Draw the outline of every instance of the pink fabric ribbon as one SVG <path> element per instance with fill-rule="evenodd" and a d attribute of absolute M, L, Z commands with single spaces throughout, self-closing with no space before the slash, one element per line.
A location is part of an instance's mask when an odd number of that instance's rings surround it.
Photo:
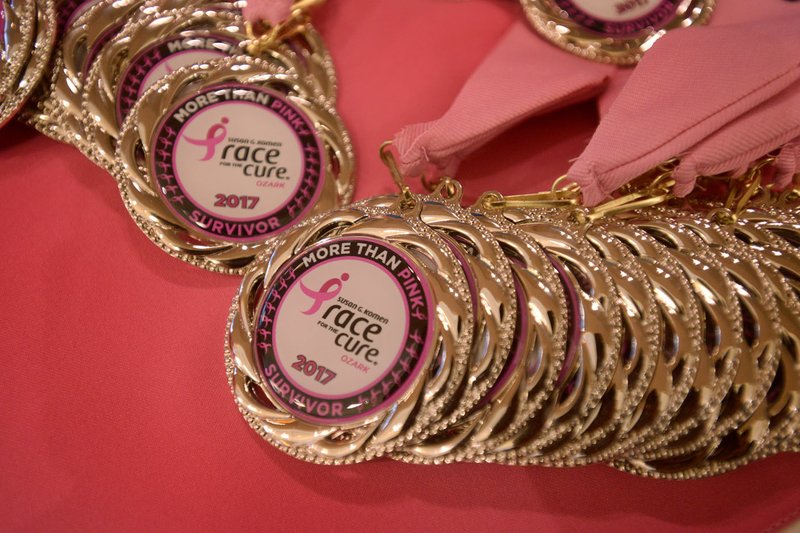
<path fill-rule="evenodd" d="M 581 186 L 585 204 L 593 205 L 608 197 L 610 193 L 634 177 L 677 155 L 682 155 L 716 131 L 786 90 L 800 78 L 800 9 L 797 14 L 779 19 L 713 28 L 689 28 L 670 32 L 657 42 L 636 68 L 603 119 L 586 149 L 569 170 L 568 175 Z M 723 141 L 745 134 L 748 138 L 742 142 L 752 149 L 765 144 L 759 132 L 775 138 L 776 130 L 770 125 L 758 132 L 734 127 Z M 683 174 L 682 193 L 691 189 L 690 178 Z M 776 129 L 793 130 L 790 117 Z"/>
<path fill-rule="evenodd" d="M 675 192 L 679 196 L 686 196 L 694 188 L 696 177 L 702 175 L 715 175 L 729 172 L 739 176 L 756 160 L 800 136 L 800 82 L 794 84 L 776 96 L 759 105 L 715 132 L 691 148 L 682 159 L 673 176 L 676 182 Z M 780 172 L 776 177 L 776 185 L 783 186 L 787 185 L 792 176 Z"/>
<path fill-rule="evenodd" d="M 394 137 L 402 173 L 419 176 L 433 167 L 438 173 L 453 174 L 463 157 L 522 120 L 598 95 L 598 109 L 603 119 L 585 151 L 571 167 L 568 175 L 582 187 L 585 204 L 595 205 L 623 184 L 667 159 L 680 155 L 683 160 L 676 173 L 678 195 L 689 194 L 697 174 L 722 173 L 745 168 L 754 160 L 800 136 L 799 98 L 800 84 L 800 8 L 789 3 L 771 0 L 755 5 L 748 0 L 729 0 L 718 7 L 710 26 L 671 31 L 656 43 L 636 69 L 625 69 L 589 62 L 561 51 L 534 34 L 524 22 L 515 23 L 464 86 L 448 111 L 438 120 L 408 126 Z M 787 145 L 776 162 L 776 183 L 787 184 L 800 159 L 796 145 Z"/>
<path fill-rule="evenodd" d="M 615 69 L 611 66 L 590 62 L 559 50 L 533 33 L 526 24 L 521 21 L 514 24 L 466 83 L 448 111 L 439 120 L 407 126 L 395 136 L 394 143 L 399 155 L 400 170 L 405 175 L 422 175 L 432 165 L 444 174 L 452 174 L 463 157 L 522 120 L 591 98 L 600 92 Z"/>
<path fill-rule="evenodd" d="M 243 9 L 243 15 L 246 20 L 252 23 L 265 21 L 274 26 L 288 19 L 291 14 L 292 4 L 292 0 L 247 0 L 246 4 Z"/>

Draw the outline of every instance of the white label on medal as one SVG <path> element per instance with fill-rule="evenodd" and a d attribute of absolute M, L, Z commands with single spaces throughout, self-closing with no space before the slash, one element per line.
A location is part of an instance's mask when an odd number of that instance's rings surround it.
<path fill-rule="evenodd" d="M 220 217 L 239 220 L 257 219 L 273 211 L 295 195 L 300 185 L 303 168 L 303 152 L 297 135 L 281 118 L 262 106 L 248 102 L 227 102 L 209 106 L 189 119 L 178 137 L 175 152 L 176 177 L 183 190 L 201 208 Z"/>
<path fill-rule="evenodd" d="M 260 87 L 226 84 L 205 89 L 172 109 L 157 129 L 152 148 L 153 162 L 152 169 L 160 186 L 159 190 L 173 212 L 203 232 L 229 240 L 252 241 L 281 230 L 302 216 L 315 202 L 321 190 L 323 168 L 320 158 L 322 150 L 314 128 L 307 117 L 281 95 Z"/>
<path fill-rule="evenodd" d="M 292 367 L 298 354 L 308 354 L 313 357 L 319 354 L 335 353 L 342 354 L 331 361 L 326 356 L 321 360 L 336 374 L 336 378 L 325 384 L 313 374 L 309 376 L 306 372 L 294 373 L 298 388 L 310 394 L 334 398 L 347 395 L 367 389 L 392 366 L 407 335 L 409 315 L 399 283 L 380 265 L 360 259 L 342 258 L 322 263 L 306 272 L 289 290 L 282 300 L 276 315 L 275 349 L 278 361 L 285 372 Z M 332 298 L 316 312 L 314 306 L 319 298 Z"/>
<path fill-rule="evenodd" d="M 421 356 L 427 353 L 431 330 L 429 319 L 430 297 L 426 282 L 402 251 L 386 243 L 366 238 L 339 238 L 308 250 L 295 258 L 273 281 L 261 311 L 255 342 L 267 380 L 277 400 L 300 418 L 331 423 L 348 421 L 370 415 L 394 402 L 407 388 L 421 367 Z"/>

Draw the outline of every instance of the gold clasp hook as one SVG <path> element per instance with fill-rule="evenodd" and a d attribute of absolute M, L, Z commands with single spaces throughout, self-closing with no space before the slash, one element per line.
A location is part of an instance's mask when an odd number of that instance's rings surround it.
<path fill-rule="evenodd" d="M 577 184 L 572 183 L 559 187 L 568 177 L 564 175 L 555 180 L 549 191 L 529 194 L 505 196 L 495 191 L 487 192 L 479 199 L 479 203 L 486 209 L 500 209 L 508 207 L 541 208 L 576 206 L 580 204 L 580 190 Z"/>
<path fill-rule="evenodd" d="M 263 22 L 253 23 L 245 20 L 245 28 L 248 38 L 246 49 L 249 55 L 257 56 L 274 46 L 276 42 L 302 31 L 307 21 L 307 14 L 310 9 L 323 3 L 326 0 L 296 0 L 292 5 L 290 16 L 284 21 L 273 26 Z"/>
<path fill-rule="evenodd" d="M 591 209 L 575 209 L 572 214 L 575 220 L 582 223 L 590 223 L 604 217 L 611 216 L 633 210 L 654 206 L 670 200 L 674 197 L 672 190 L 675 183 L 671 176 L 677 165 L 677 160 L 672 159 L 663 163 L 650 172 L 631 182 L 621 189 L 624 194 Z M 483 195 L 479 201 L 487 209 L 500 209 L 508 207 L 539 208 L 578 208 L 581 204 L 581 189 L 575 182 L 562 185 L 569 177 L 564 175 L 554 181 L 550 191 L 525 195 L 505 196 L 496 192 L 490 192 Z M 659 172 L 656 176 L 652 176 L 653 172 Z"/>
<path fill-rule="evenodd" d="M 671 176 L 675 167 L 674 162 L 670 161 L 659 166 L 658 169 L 662 171 L 646 185 L 629 193 L 599 205 L 588 211 L 583 218 L 588 222 L 594 222 L 602 218 L 616 215 L 630 211 L 659 205 L 674 198 L 673 188 L 676 183 Z"/>
<path fill-rule="evenodd" d="M 401 194 L 401 208 L 410 208 L 414 206 L 416 202 L 410 189 L 404 180 L 391 149 L 392 141 L 385 141 L 380 145 L 379 153 L 382 161 L 388 168 L 394 182 Z"/>
<path fill-rule="evenodd" d="M 782 207 L 786 207 L 787 205 L 792 204 L 800 200 L 800 187 L 796 187 L 792 188 L 788 188 L 779 195 L 777 202 L 778 206 Z M 797 175 L 800 177 L 800 174 Z"/>
<path fill-rule="evenodd" d="M 583 223 L 592 223 L 602 218 L 612 216 L 639 209 L 656 206 L 666 202 L 674 198 L 673 188 L 675 184 L 672 175 L 679 161 L 674 158 L 660 164 L 652 170 L 629 182 L 618 190 L 623 195 L 584 211 L 577 211 L 572 215 L 576 220 Z M 659 172 L 654 177 L 653 172 Z"/>
<path fill-rule="evenodd" d="M 726 207 L 733 210 L 735 215 L 740 214 L 755 195 L 764 189 L 761 185 L 762 169 L 774 163 L 776 159 L 774 156 L 768 156 L 759 161 L 747 171 L 742 182 L 744 190 L 737 200 L 729 195 L 728 202 L 726 202 Z M 736 192 L 733 188 L 731 192 Z"/>

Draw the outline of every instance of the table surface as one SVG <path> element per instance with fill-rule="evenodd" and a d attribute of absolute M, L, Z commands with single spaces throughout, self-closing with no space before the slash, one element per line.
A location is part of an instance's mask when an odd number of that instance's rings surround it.
<path fill-rule="evenodd" d="M 132 222 L 119 197 L 115 182 L 72 148 L 50 140 L 19 124 L 11 124 L 0 132 L 0 190 L 3 256 L 0 386 L 0 528 L 17 530 L 266 529 L 329 529 L 360 526 L 391 530 L 672 530 L 681 528 L 749 531 L 782 527 L 800 513 L 800 454 L 783 454 L 716 478 L 684 483 L 642 479 L 602 466 L 565 469 L 487 465 L 412 466 L 383 460 L 347 467 L 324 467 L 300 462 L 270 447 L 248 427 L 235 407 L 226 380 L 222 351 L 226 314 L 239 280 L 189 267 L 155 248 Z M 377 155 L 378 145 L 405 125 L 436 118 L 444 112 L 474 68 L 522 12 L 513 0 L 336 0 L 319 9 L 314 18 L 338 65 L 340 93 L 338 107 L 349 128 L 357 151 L 359 172 L 356 198 L 393 191 L 391 182 Z M 596 103 L 589 102 L 521 124 L 467 158 L 460 174 L 470 199 L 487 189 L 520 192 L 545 189 L 583 149 L 597 123 Z M 486 104 L 502 105 L 502 93 Z"/>

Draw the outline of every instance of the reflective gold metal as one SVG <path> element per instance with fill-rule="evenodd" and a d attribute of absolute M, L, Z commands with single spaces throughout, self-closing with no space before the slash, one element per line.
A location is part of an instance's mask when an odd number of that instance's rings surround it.
<path fill-rule="evenodd" d="M 205 5 L 166 11 L 156 11 L 129 24 L 107 44 L 102 49 L 87 76 L 82 96 L 83 122 L 91 154 L 100 165 L 110 169 L 113 165 L 120 126 L 133 104 L 159 76 L 194 62 L 243 53 L 242 43 L 247 38 L 241 13 L 231 6 Z M 291 42 L 278 42 L 273 47 L 264 49 L 260 57 L 303 79 L 315 88 L 317 94 L 332 103 L 335 99 L 335 74 L 330 56 L 313 28 L 307 24 L 302 35 L 298 34 Z"/>
<path fill-rule="evenodd" d="M 278 235 L 301 217 L 307 217 L 347 203 L 352 195 L 354 158 L 348 134 L 332 107 L 317 99 L 314 89 L 300 79 L 268 62 L 246 56 L 204 62 L 180 69 L 152 86 L 132 109 L 121 130 L 117 155 L 119 163 L 114 172 L 123 198 L 132 217 L 149 238 L 167 253 L 196 266 L 223 273 L 240 273 L 264 249 L 268 240 Z M 233 84 L 265 89 L 279 95 L 305 114 L 322 149 L 300 156 L 320 164 L 319 195 L 288 209 L 296 214 L 294 219 L 266 236 L 247 240 L 232 240 L 208 233 L 200 224 L 177 214 L 164 195 L 155 168 L 155 157 L 164 147 L 159 143 L 156 147 L 157 134 L 166 115 L 182 100 L 206 89 L 212 89 L 223 84 Z M 174 201 L 181 201 L 182 196 L 176 196 Z"/>
<path fill-rule="evenodd" d="M 226 345 L 226 357 L 229 379 L 240 409 L 249 423 L 265 438 L 288 453 L 305 460 L 330 464 L 362 461 L 390 452 L 425 430 L 431 420 L 439 418 L 443 409 L 456 398 L 467 367 L 468 353 L 472 337 L 471 297 L 464 277 L 454 255 L 435 233 L 420 222 L 417 210 L 402 207 L 398 204 L 389 207 L 351 208 L 332 211 L 301 223 L 276 244 L 271 244 L 267 252 L 246 274 L 239 294 L 233 306 Z M 279 283 L 283 265 L 317 243 L 323 243 L 333 238 L 356 239 L 365 237 L 373 238 L 404 250 L 419 270 L 424 272 L 432 290 L 434 312 L 430 314 L 433 340 L 425 344 L 428 351 L 418 355 L 422 369 L 399 401 L 367 418 L 343 425 L 310 424 L 298 419 L 282 408 L 254 356 L 253 343 L 257 342 L 255 317 L 261 308 L 270 303 L 270 286 Z M 319 354 L 322 362 L 328 354 Z"/>
<path fill-rule="evenodd" d="M 29 112 L 27 119 L 41 132 L 55 139 L 72 144 L 88 155 L 91 152 L 83 130 L 81 108 L 83 85 L 92 63 L 103 46 L 142 5 L 142 0 L 100 0 L 92 5 L 67 27 L 58 47 L 53 61 L 49 83 L 36 97 L 35 108 Z"/>
<path fill-rule="evenodd" d="M 52 3 L 42 0 L 31 1 L 25 0 L 3 0 L 1 7 L 4 15 L 1 19 L 4 27 L 0 28 L 0 127 L 17 114 L 25 103 L 33 94 L 44 75 L 52 54 L 55 40 L 55 10 Z"/>
<path fill-rule="evenodd" d="M 298 425 L 285 412 L 267 413 L 263 404 L 236 391 L 247 418 L 266 438 L 291 454 L 318 462 L 349 462 L 386 454 L 401 461 L 436 464 L 460 461 L 569 466 L 603 462 L 630 473 L 665 479 L 688 479 L 720 474 L 779 451 L 800 449 L 800 196 L 763 184 L 772 155 L 758 161 L 742 176 L 701 177 L 699 191 L 685 200 L 673 197 L 675 160 L 667 162 L 619 190 L 609 201 L 590 209 L 581 206 L 579 189 L 560 178 L 548 192 L 507 197 L 495 192 L 485 193 L 471 208 L 461 208 L 461 185 L 446 176 L 437 182 L 429 195 L 414 195 L 398 168 L 388 142 L 379 152 L 401 194 L 374 198 L 304 223 L 280 244 L 269 246 L 270 260 L 260 259 L 266 281 L 301 252 L 341 235 L 396 239 L 427 231 L 426 240 L 403 243 L 422 265 L 438 265 L 429 275 L 441 289 L 456 286 L 462 308 L 448 319 L 449 324 L 469 324 L 458 357 L 434 367 L 443 369 L 400 409 L 391 408 L 396 423 L 390 432 L 377 418 L 332 432 Z M 275 424 L 302 428 L 280 434 L 253 421 L 262 415 Z M 721 183 L 729 191 L 723 202 L 709 201 L 709 190 Z M 238 301 L 265 302 L 264 289 Z M 434 260 L 430 242 L 449 257 Z M 248 368 L 246 363 L 229 364 L 229 374 Z"/>
<path fill-rule="evenodd" d="M 619 1 L 611 2 L 600 0 L 520 0 L 529 20 L 537 32 L 560 48 L 584 58 L 600 62 L 627 65 L 634 65 L 665 32 L 673 29 L 707 23 L 715 4 L 715 0 L 679 0 Z"/>

